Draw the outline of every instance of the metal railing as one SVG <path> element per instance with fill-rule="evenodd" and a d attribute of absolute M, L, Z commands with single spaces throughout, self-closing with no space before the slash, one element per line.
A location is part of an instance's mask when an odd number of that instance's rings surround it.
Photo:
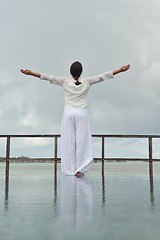
<path fill-rule="evenodd" d="M 103 176 L 104 174 L 104 167 L 105 161 L 113 161 L 111 160 L 118 161 L 148 161 L 149 163 L 149 174 L 152 178 L 153 176 L 153 162 L 156 161 L 160 161 L 160 159 L 154 159 L 153 156 L 153 142 L 152 140 L 156 138 L 160 138 L 160 135 L 126 135 L 114 134 L 116 135 L 110 134 L 93 134 L 92 137 L 95 138 L 100 138 L 101 140 L 101 156 L 98 158 L 94 158 L 94 160 L 98 160 L 102 162 L 102 170 L 101 172 Z M 105 157 L 105 140 L 108 138 L 140 138 L 147 139 L 148 141 L 148 158 L 115 158 Z M 9 176 L 9 166 L 11 158 L 10 157 L 11 139 L 14 138 L 50 138 L 54 139 L 53 156 L 49 159 L 54 162 L 54 173 L 56 176 L 57 172 L 57 163 L 60 158 L 58 158 L 58 140 L 61 136 L 58 134 L 40 134 L 36 135 L 0 135 L 0 138 L 6 138 L 6 155 L 5 159 L 6 165 L 6 176 Z M 43 160 L 47 160 L 49 158 L 43 158 Z M 15 160 L 20 162 L 20 159 Z M 37 159 L 33 159 L 34 162 Z"/>

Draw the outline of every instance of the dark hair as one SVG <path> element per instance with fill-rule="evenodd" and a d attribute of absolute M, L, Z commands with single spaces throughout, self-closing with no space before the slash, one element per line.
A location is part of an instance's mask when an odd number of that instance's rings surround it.
<path fill-rule="evenodd" d="M 76 61 L 73 63 L 72 64 L 70 68 L 70 71 L 71 75 L 77 79 L 77 81 L 80 76 L 83 70 L 82 64 L 80 62 Z"/>

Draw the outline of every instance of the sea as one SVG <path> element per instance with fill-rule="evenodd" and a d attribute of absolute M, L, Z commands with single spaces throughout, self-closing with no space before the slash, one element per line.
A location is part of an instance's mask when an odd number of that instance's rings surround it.
<path fill-rule="evenodd" d="M 64 176 L 61 172 L 59 163 L 56 176 L 53 163 L 10 163 L 9 177 L 5 177 L 5 163 L 0 162 L 0 239 L 5 240 L 82 240 L 88 239 L 97 240 L 156 240 L 160 239 L 160 162 L 153 162 L 153 176 L 149 175 L 149 162 L 129 162 L 105 162 L 105 168 L 104 175 L 101 174 L 101 163 L 94 163 L 90 171 L 81 178 L 77 178 L 74 176 Z"/>

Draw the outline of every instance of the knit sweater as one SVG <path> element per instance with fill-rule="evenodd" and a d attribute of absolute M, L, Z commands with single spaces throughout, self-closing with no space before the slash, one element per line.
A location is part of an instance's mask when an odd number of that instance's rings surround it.
<path fill-rule="evenodd" d="M 113 73 L 111 70 L 110 72 L 106 72 L 96 76 L 90 77 L 80 77 L 78 81 L 82 83 L 78 85 L 75 84 L 75 79 L 74 81 L 73 77 L 57 77 L 50 75 L 41 73 L 40 79 L 42 80 L 46 80 L 53 84 L 60 86 L 64 89 L 65 108 L 83 108 L 87 107 L 87 94 L 90 87 L 94 84 L 104 81 L 105 79 L 109 79 L 113 78 Z"/>

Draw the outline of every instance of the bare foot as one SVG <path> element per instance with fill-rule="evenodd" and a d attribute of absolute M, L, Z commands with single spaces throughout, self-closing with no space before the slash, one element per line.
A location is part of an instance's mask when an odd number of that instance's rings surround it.
<path fill-rule="evenodd" d="M 84 176 L 85 175 L 81 172 L 78 172 L 74 175 L 79 178 L 80 178 Z"/>

